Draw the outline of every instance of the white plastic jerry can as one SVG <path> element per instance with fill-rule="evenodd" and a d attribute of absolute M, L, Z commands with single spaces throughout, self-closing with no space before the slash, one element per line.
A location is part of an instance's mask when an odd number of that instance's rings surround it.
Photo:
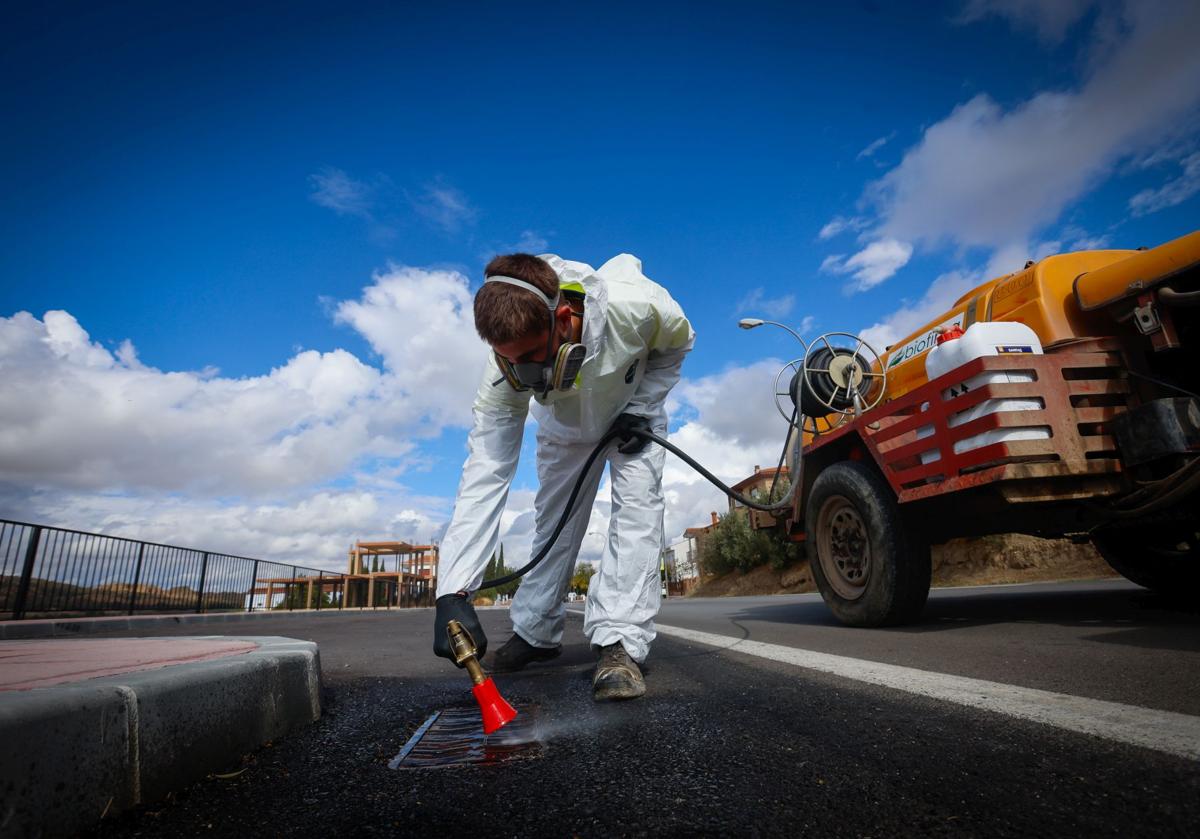
<path fill-rule="evenodd" d="M 975 323 L 960 336 L 948 339 L 929 350 L 925 357 L 926 373 L 931 381 L 980 357 L 1005 354 L 1044 354 L 1036 332 L 1023 323 L 999 321 Z M 999 442 L 1050 438 L 1049 426 L 1033 426 L 992 429 L 954 443 L 954 453 L 961 453 Z M 988 399 L 962 411 L 948 414 L 948 426 L 955 427 L 980 417 L 1003 411 L 1039 410 L 1045 407 L 1042 398 L 1022 399 Z M 1035 379 L 1031 374 L 1017 371 L 985 371 L 941 391 L 943 401 L 951 403 L 956 398 L 988 384 L 1031 382 Z M 940 459 L 941 453 L 935 448 L 920 454 L 923 465 Z M 933 435 L 933 426 L 918 428 L 917 437 L 923 438 Z"/>

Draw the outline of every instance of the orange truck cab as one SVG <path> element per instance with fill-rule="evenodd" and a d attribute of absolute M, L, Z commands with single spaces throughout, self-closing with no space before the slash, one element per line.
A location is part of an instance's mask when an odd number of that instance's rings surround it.
<path fill-rule="evenodd" d="M 930 586 L 930 546 L 957 537 L 1015 532 L 1092 541 L 1107 561 L 1130 580 L 1154 589 L 1180 591 L 1200 582 L 1200 235 L 1200 230 L 1152 249 L 1088 251 L 1051 256 L 975 288 L 926 325 L 881 351 L 862 381 L 872 392 L 865 408 L 848 416 L 815 417 L 803 442 L 801 486 L 784 528 L 807 545 L 814 577 L 827 604 L 842 622 L 862 627 L 907 622 L 919 616 Z M 1044 353 L 984 354 L 930 381 L 925 360 L 941 334 L 987 322 L 1018 322 L 1032 329 Z M 796 379 L 791 390 L 793 401 L 804 405 L 804 381 Z M 984 404 L 1020 406 L 1020 410 L 979 411 Z M 1037 434 L 1005 434 L 1018 429 L 1037 429 Z M 979 439 L 995 440 L 985 445 L 963 446 Z"/>

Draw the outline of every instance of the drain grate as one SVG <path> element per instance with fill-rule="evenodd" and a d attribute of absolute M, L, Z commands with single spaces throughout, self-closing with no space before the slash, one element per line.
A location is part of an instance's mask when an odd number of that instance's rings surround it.
<path fill-rule="evenodd" d="M 514 760 L 540 756 L 544 749 L 539 737 L 536 707 L 522 710 L 514 720 L 490 736 L 484 735 L 480 713 L 476 707 L 447 708 L 432 714 L 412 736 L 401 750 L 388 764 L 390 769 L 420 769 L 470 765 L 494 765 Z"/>

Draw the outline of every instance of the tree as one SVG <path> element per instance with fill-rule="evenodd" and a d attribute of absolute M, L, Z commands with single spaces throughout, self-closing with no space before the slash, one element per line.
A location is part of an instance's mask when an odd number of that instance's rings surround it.
<path fill-rule="evenodd" d="M 501 542 L 498 553 L 494 553 L 485 570 L 484 580 L 492 579 L 512 573 L 516 569 L 508 568 L 504 563 L 504 546 Z M 495 599 L 503 595 L 511 596 L 519 588 L 521 580 L 518 579 L 497 587 L 493 587 L 479 592 L 480 595 Z"/>
<path fill-rule="evenodd" d="M 322 607 L 331 604 L 331 597 L 327 594 L 321 595 L 318 587 L 314 585 L 312 597 L 308 596 L 308 584 L 303 581 L 297 581 L 296 585 L 288 585 L 285 597 L 275 606 L 266 603 L 268 609 L 281 610 L 315 608 L 318 597 L 322 597 Z"/>
<path fill-rule="evenodd" d="M 586 595 L 588 591 L 591 579 L 595 573 L 595 568 L 590 563 L 584 562 L 576 566 L 574 574 L 571 579 L 570 588 L 574 593 L 581 595 Z"/>
<path fill-rule="evenodd" d="M 517 569 L 508 567 L 505 562 L 505 554 L 504 545 L 502 542 L 500 546 L 497 566 L 496 571 L 497 576 L 507 575 L 514 572 Z M 519 578 L 497 588 L 498 594 L 510 597 L 515 594 L 521 583 L 521 579 Z"/>
<path fill-rule="evenodd" d="M 724 515 L 703 543 L 700 553 L 700 562 L 705 571 L 712 574 L 723 574 L 734 570 L 747 571 L 761 564 L 770 564 L 772 568 L 778 569 L 804 558 L 800 545 L 789 540 L 780 528 L 755 530 L 750 528 L 747 516 L 737 513 Z"/>

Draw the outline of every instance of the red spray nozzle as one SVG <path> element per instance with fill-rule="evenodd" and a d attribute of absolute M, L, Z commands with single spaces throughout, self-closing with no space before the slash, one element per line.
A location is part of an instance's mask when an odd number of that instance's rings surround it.
<path fill-rule="evenodd" d="M 487 677 L 478 661 L 476 646 L 471 635 L 459 621 L 452 619 L 447 623 L 447 631 L 455 662 L 466 669 L 473 682 L 473 694 L 480 707 L 485 735 L 489 735 L 502 727 L 517 716 L 517 712 L 503 699 L 491 678 Z"/>
<path fill-rule="evenodd" d="M 505 725 L 516 717 L 517 713 L 501 695 L 492 679 L 488 677 L 481 683 L 473 686 L 472 691 L 481 711 L 484 733 L 489 735 Z"/>

